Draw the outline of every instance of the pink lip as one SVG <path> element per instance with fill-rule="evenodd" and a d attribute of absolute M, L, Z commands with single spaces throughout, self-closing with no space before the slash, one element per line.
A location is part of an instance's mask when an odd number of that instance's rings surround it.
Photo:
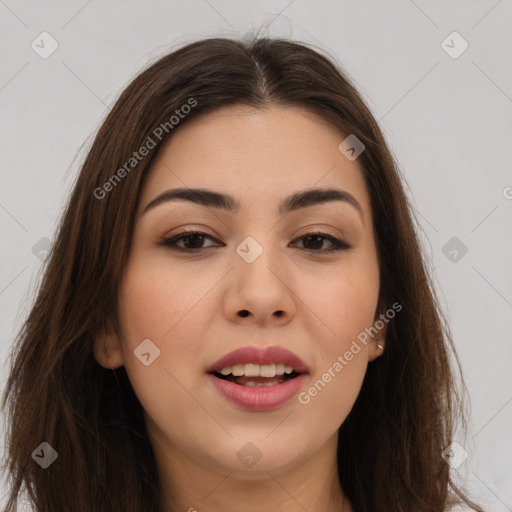
<path fill-rule="evenodd" d="M 237 349 L 225 355 L 210 366 L 206 371 L 207 373 L 220 372 L 224 367 L 231 366 L 238 364 L 243 364 L 252 363 L 261 365 L 265 364 L 278 363 L 290 366 L 298 373 L 308 373 L 308 366 L 297 356 L 288 350 L 278 346 L 263 347 L 252 347 L 250 346 Z"/>
<path fill-rule="evenodd" d="M 219 393 L 230 402 L 249 411 L 267 411 L 275 409 L 285 404 L 298 392 L 306 379 L 306 375 L 309 371 L 307 366 L 299 357 L 288 350 L 278 346 L 263 347 L 252 347 L 248 346 L 232 351 L 215 362 L 206 370 L 207 377 Z M 231 365 L 252 363 L 262 365 L 276 363 L 292 367 L 296 373 L 302 373 L 298 377 L 271 386 L 251 387 L 241 385 L 219 378 L 214 374 Z"/>
<path fill-rule="evenodd" d="M 277 408 L 283 405 L 291 399 L 299 390 L 307 377 L 306 374 L 302 374 L 290 380 L 272 386 L 252 387 L 248 387 L 224 380 L 212 374 L 207 374 L 207 378 L 212 382 L 218 392 L 226 398 L 230 402 L 249 411 L 269 411 Z"/>

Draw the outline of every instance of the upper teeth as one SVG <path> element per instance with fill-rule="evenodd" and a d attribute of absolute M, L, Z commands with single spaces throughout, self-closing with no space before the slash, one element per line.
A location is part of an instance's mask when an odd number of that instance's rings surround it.
<path fill-rule="evenodd" d="M 277 375 L 290 374 L 293 372 L 293 367 L 282 364 L 267 364 L 261 365 L 248 363 L 250 364 L 239 364 L 222 368 L 220 373 L 225 376 L 231 374 L 234 376 L 241 376 L 256 377 L 260 376 L 265 377 L 273 377 Z"/>

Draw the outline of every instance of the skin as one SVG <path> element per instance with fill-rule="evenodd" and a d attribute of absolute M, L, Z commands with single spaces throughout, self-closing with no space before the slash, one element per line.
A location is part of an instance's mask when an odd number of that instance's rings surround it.
<path fill-rule="evenodd" d="M 243 346 L 281 345 L 295 353 L 308 365 L 310 373 L 301 391 L 307 390 L 348 349 L 359 333 L 372 325 L 382 312 L 376 310 L 379 290 L 379 272 L 369 197 L 358 160 L 350 161 L 337 149 L 344 136 L 311 114 L 295 108 L 273 107 L 261 111 L 245 106 L 229 106 L 181 125 L 166 143 L 150 169 L 141 194 L 129 258 L 119 291 L 119 312 L 123 335 L 119 340 L 112 331 L 95 341 L 94 351 L 97 362 L 108 369 L 124 365 L 134 389 L 145 411 L 148 431 L 156 456 L 167 511 L 268 511 L 288 512 L 353 510 L 339 485 L 336 461 L 337 432 L 357 398 L 369 362 L 382 354 L 376 343 L 385 344 L 385 327 L 373 338 L 353 358 L 306 406 L 295 398 L 272 412 L 249 412 L 227 402 L 205 377 L 206 368 L 226 353 Z M 166 202 L 142 214 L 144 207 L 161 192 L 175 187 L 199 187 L 233 195 L 242 205 L 237 214 L 184 201 Z M 276 208 L 284 197 L 306 188 L 341 188 L 354 196 L 362 208 L 362 218 L 354 207 L 343 201 L 324 202 L 280 216 Z M 196 229 L 212 237 L 202 241 L 181 240 L 180 247 L 203 247 L 199 253 L 182 253 L 157 244 L 162 237 L 175 235 L 185 228 Z M 234 250 L 249 235 L 263 247 L 263 253 L 250 265 Z M 133 353 L 143 339 L 150 339 L 160 350 L 160 356 L 146 367 Z M 318 229 L 354 246 L 348 250 L 328 251 L 333 245 L 326 239 L 308 241 L 301 237 Z M 236 454 L 249 441 L 261 452 L 261 458 L 251 469 L 242 464 Z"/>

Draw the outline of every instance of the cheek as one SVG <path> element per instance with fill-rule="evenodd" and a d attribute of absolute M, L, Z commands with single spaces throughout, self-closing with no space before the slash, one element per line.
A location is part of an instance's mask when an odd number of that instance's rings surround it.
<path fill-rule="evenodd" d="M 158 343 L 165 344 L 165 340 L 171 336 L 185 324 L 191 325 L 185 321 L 208 291 L 211 284 L 206 280 L 196 281 L 184 277 L 182 272 L 177 271 L 168 265 L 164 265 L 156 261 L 151 264 L 134 263 L 129 265 L 125 273 L 119 295 L 119 311 L 121 323 L 124 328 L 125 341 L 129 347 L 145 338 L 153 339 Z"/>
<path fill-rule="evenodd" d="M 378 276 L 371 267 L 361 268 L 356 272 L 354 266 L 351 272 L 339 272 L 335 284 L 327 279 L 324 283 L 316 281 L 320 285 L 313 294 L 309 291 L 307 305 L 316 315 L 308 315 L 316 325 L 316 330 L 311 324 L 308 329 L 316 333 L 314 346 L 317 363 L 313 378 L 303 392 L 298 397 L 299 402 L 307 413 L 312 430 L 334 433 L 347 417 L 355 402 L 360 391 L 368 365 L 368 346 L 363 340 L 369 339 L 364 330 L 372 326 L 379 293 Z"/>
<path fill-rule="evenodd" d="M 323 277 L 319 274 L 312 275 L 307 279 L 301 279 L 300 296 L 303 300 L 304 306 L 303 318 L 308 318 L 315 323 L 315 330 L 311 324 L 308 329 L 318 333 L 318 339 L 323 339 L 327 344 L 325 354 L 332 356 L 332 350 L 342 350 L 352 342 L 359 334 L 372 325 L 378 300 L 379 288 L 379 276 L 377 266 L 370 264 L 357 263 L 350 266 L 341 267 L 334 273 L 325 273 Z"/>
<path fill-rule="evenodd" d="M 298 396 L 298 401 L 303 412 L 302 416 L 308 424 L 308 428 L 314 432 L 321 432 L 326 436 L 333 434 L 347 418 L 360 392 L 367 366 L 367 358 L 363 355 L 367 352 L 363 349 L 343 366 L 335 357 L 324 367 Z M 336 367 L 336 362 L 341 365 Z"/>
<path fill-rule="evenodd" d="M 123 334 L 122 345 L 125 367 L 135 392 L 146 410 L 157 414 L 158 404 L 163 397 L 171 406 L 179 407 L 181 401 L 188 403 L 187 397 L 182 396 L 183 387 L 188 389 L 193 386 L 193 373 L 187 370 L 197 365 L 202 347 L 200 341 L 203 337 L 205 327 L 200 320 L 206 316 L 197 314 L 207 301 L 207 293 L 215 282 L 213 277 L 208 280 L 192 281 L 181 273 L 157 262 L 149 263 L 132 260 L 126 268 L 119 294 L 119 315 Z M 153 359 L 153 352 L 159 355 L 147 367 L 134 353 L 143 341 L 150 339 L 156 348 L 149 344 L 150 360 Z M 197 344 L 190 340 L 199 340 Z"/>

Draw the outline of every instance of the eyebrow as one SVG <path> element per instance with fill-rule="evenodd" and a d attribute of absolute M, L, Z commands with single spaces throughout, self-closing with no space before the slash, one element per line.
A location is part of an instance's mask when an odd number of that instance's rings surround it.
<path fill-rule="evenodd" d="M 178 188 L 167 190 L 157 196 L 147 204 L 142 213 L 142 215 L 148 211 L 166 202 L 178 200 L 187 201 L 207 207 L 212 207 L 225 210 L 236 214 L 240 208 L 240 202 L 236 200 L 233 196 L 205 189 L 193 188 Z M 284 199 L 280 204 L 278 210 L 279 214 L 283 215 L 296 210 L 318 204 L 336 201 L 342 201 L 354 207 L 363 219 L 363 211 L 361 206 L 354 196 L 344 190 L 332 188 L 322 189 L 310 189 L 303 191 L 297 192 Z"/>

